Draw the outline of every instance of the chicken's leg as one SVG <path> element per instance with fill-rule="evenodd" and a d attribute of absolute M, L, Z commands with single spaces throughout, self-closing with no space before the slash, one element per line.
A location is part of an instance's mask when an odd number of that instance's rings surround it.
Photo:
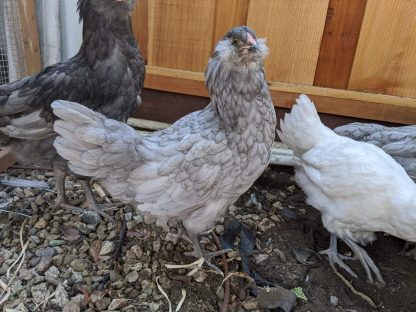
<path fill-rule="evenodd" d="M 213 257 L 221 255 L 230 251 L 231 250 L 222 250 L 210 253 L 204 253 L 202 250 L 199 239 L 200 235 L 206 235 L 211 233 L 211 231 L 203 232 L 202 233 L 198 232 L 197 228 L 194 223 L 187 220 L 183 221 L 183 225 L 186 231 L 187 235 L 192 243 L 194 250 L 192 253 L 192 255 L 199 259 L 199 258 L 203 257 L 206 265 L 221 275 L 223 275 L 222 271 L 218 267 L 211 263 L 211 260 Z"/>
<path fill-rule="evenodd" d="M 343 260 L 352 260 L 356 258 L 350 257 L 349 257 L 339 254 L 337 248 L 337 237 L 335 234 L 331 234 L 330 242 L 330 246 L 328 249 L 318 252 L 321 254 L 325 254 L 328 256 L 328 260 L 330 264 L 332 269 L 335 270 L 335 264 L 337 264 L 351 275 L 357 278 L 357 275 L 353 272 L 349 266 L 345 264 Z"/>
<path fill-rule="evenodd" d="M 65 182 L 66 172 L 60 169 L 56 166 L 54 166 L 54 172 L 56 180 L 56 186 L 57 196 L 55 204 L 55 207 L 59 207 L 70 210 L 77 211 L 77 212 L 82 211 L 80 208 L 67 203 L 65 195 Z M 113 218 L 106 213 L 100 210 L 96 203 L 88 180 L 80 180 L 80 183 L 84 190 L 86 201 L 87 206 L 89 209 L 94 211 L 108 220 L 113 222 Z M 88 213 L 87 211 L 83 211 L 83 213 Z"/>
<path fill-rule="evenodd" d="M 377 279 L 381 284 L 385 285 L 385 283 L 378 268 L 365 250 L 352 240 L 348 238 L 344 238 L 343 240 L 351 249 L 354 253 L 355 256 L 359 259 L 365 270 L 368 278 L 371 283 L 373 283 L 373 279 L 372 272 L 373 272 Z"/>
<path fill-rule="evenodd" d="M 97 213 L 105 218 L 109 221 L 113 221 L 113 218 L 99 208 L 95 200 L 89 181 L 81 179 L 80 183 L 83 188 L 86 200 L 86 204 L 89 209 L 96 212 Z"/>
<path fill-rule="evenodd" d="M 212 258 L 217 256 L 222 255 L 230 251 L 231 250 L 221 250 L 214 252 L 209 253 L 205 253 L 203 252 L 200 244 L 199 237 L 199 236 L 204 233 L 193 234 L 187 233 L 193 245 L 194 249 L 193 255 L 197 258 L 199 259 L 199 258 L 203 257 L 205 261 L 204 262 L 208 267 L 212 269 L 217 273 L 221 275 L 223 275 L 223 271 L 213 264 L 212 264 L 211 260 Z"/>
<path fill-rule="evenodd" d="M 59 207 L 63 204 L 64 204 L 66 200 L 65 193 L 65 182 L 66 172 L 62 170 L 61 171 L 58 167 L 54 166 L 53 169 L 55 177 L 55 184 L 57 195 L 55 202 L 55 207 Z"/>

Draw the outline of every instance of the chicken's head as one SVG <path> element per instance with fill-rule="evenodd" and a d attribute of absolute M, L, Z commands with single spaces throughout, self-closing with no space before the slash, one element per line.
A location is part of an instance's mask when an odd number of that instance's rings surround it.
<path fill-rule="evenodd" d="M 268 49 L 265 43 L 265 39 L 258 39 L 254 31 L 250 28 L 246 26 L 240 26 L 231 29 L 217 44 L 214 51 L 213 58 L 218 58 L 223 62 L 228 63 L 232 66 L 247 66 L 261 64 L 264 58 L 268 53 Z"/>
<path fill-rule="evenodd" d="M 130 14 L 134 7 L 136 0 L 78 0 L 78 8 L 80 15 L 80 19 L 85 19 L 86 15 L 90 14 L 103 17 L 109 20 L 112 20 L 125 17 L 128 18 Z"/>

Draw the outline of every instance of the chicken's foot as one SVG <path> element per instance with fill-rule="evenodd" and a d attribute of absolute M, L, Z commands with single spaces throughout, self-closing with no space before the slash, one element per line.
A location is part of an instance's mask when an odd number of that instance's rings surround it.
<path fill-rule="evenodd" d="M 374 283 L 372 272 L 373 272 L 378 281 L 382 284 L 385 285 L 384 279 L 383 279 L 379 270 L 371 258 L 366 251 L 351 239 L 347 238 L 342 239 L 351 249 L 354 253 L 354 254 L 360 261 L 366 272 L 368 278 L 371 283 Z"/>
<path fill-rule="evenodd" d="M 189 238 L 193 244 L 194 250 L 192 253 L 187 253 L 187 255 L 191 255 L 197 258 L 199 258 L 203 257 L 205 260 L 205 264 L 215 272 L 223 276 L 224 275 L 221 269 L 219 269 L 216 265 L 212 264 L 211 259 L 214 257 L 222 255 L 227 253 L 231 251 L 231 249 L 227 249 L 221 250 L 215 252 L 205 253 L 202 250 L 199 239 L 200 236 L 205 234 L 206 235 L 210 234 L 213 231 L 208 231 L 203 233 L 195 234 L 187 233 Z"/>
<path fill-rule="evenodd" d="M 337 237 L 335 234 L 331 234 L 330 243 L 330 247 L 327 249 L 319 252 L 319 254 L 324 254 L 328 256 L 328 260 L 332 269 L 335 270 L 335 264 L 337 264 L 342 268 L 347 271 L 350 275 L 357 278 L 357 276 L 348 265 L 345 264 L 343 260 L 355 260 L 355 258 L 353 257 L 349 257 L 338 253 L 337 244 Z"/>

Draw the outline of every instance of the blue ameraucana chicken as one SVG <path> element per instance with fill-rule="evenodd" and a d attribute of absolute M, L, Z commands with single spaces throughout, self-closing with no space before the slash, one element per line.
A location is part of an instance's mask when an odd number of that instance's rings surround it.
<path fill-rule="evenodd" d="M 78 104 L 64 101 L 55 101 L 52 105 L 55 114 L 62 119 L 55 122 L 55 130 L 59 135 L 54 144 L 59 154 L 69 162 L 69 168 L 77 174 L 94 178 L 101 182 L 110 194 L 124 202 L 136 205 L 139 211 L 157 216 L 162 219 L 171 218 L 181 221 L 194 247 L 196 257 L 204 256 L 199 243 L 198 234 L 212 227 L 215 220 L 250 187 L 268 165 L 275 133 L 276 118 L 263 68 L 263 60 L 268 52 L 264 40 L 258 39 L 250 28 L 243 26 L 231 29 L 217 44 L 206 69 L 206 83 L 211 99 L 210 104 L 204 109 L 185 116 L 166 129 L 141 137 L 129 126 L 111 119 Z"/>
<path fill-rule="evenodd" d="M 5 85 L 0 86 L 0 137 L 2 145 L 11 144 L 17 160 L 25 164 L 35 164 L 43 166 L 52 166 L 56 175 L 57 206 L 72 208 L 66 202 L 64 181 L 68 170 L 66 161 L 59 157 L 52 145 L 56 135 L 53 129 L 54 116 L 50 104 L 58 98 L 77 102 L 116 120 L 125 121 L 141 101 L 140 94 L 143 87 L 145 74 L 145 65 L 132 32 L 130 15 L 133 4 L 125 0 L 78 0 L 78 7 L 80 18 L 83 22 L 83 41 L 78 53 L 70 59 L 45 68 L 42 72 Z M 98 210 L 93 197 L 88 180 L 81 180 L 89 207 Z"/>

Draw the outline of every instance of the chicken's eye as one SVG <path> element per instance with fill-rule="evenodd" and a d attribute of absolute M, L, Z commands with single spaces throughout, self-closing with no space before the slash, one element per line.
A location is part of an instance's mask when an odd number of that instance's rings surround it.
<path fill-rule="evenodd" d="M 232 44 L 235 45 L 237 45 L 239 42 L 239 40 L 235 38 L 232 40 Z"/>

